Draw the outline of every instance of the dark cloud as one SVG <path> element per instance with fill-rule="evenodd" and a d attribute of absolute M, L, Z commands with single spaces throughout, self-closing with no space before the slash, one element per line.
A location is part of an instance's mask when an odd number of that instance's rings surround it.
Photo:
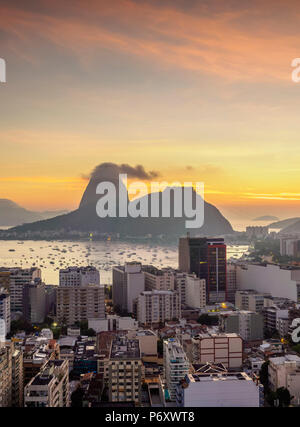
<path fill-rule="evenodd" d="M 90 175 L 84 174 L 79 175 L 84 179 L 88 179 L 92 178 L 95 179 L 99 179 L 105 176 L 115 176 L 115 177 L 119 174 L 127 174 L 128 178 L 134 178 L 147 180 L 157 178 L 160 174 L 156 171 L 146 171 L 144 166 L 140 165 L 132 166 L 128 164 L 122 164 L 118 165 L 114 163 L 106 162 L 100 164 L 95 167 Z"/>

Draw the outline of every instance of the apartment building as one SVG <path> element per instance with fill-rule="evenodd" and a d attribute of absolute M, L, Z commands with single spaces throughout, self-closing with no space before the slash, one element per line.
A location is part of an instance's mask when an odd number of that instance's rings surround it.
<path fill-rule="evenodd" d="M 170 401 L 176 401 L 176 387 L 189 371 L 190 364 L 184 351 L 179 341 L 171 338 L 163 341 L 163 346 L 164 368 L 164 378 L 167 389 L 167 394 Z"/>
<path fill-rule="evenodd" d="M 30 381 L 25 387 L 24 394 L 24 407 L 66 407 L 70 406 L 69 395 L 69 375 L 68 360 L 49 360 L 37 375 L 33 378 Z"/>
<path fill-rule="evenodd" d="M 0 319 L 3 319 L 5 326 L 5 333 L 7 334 L 10 332 L 11 320 L 10 295 L 7 289 L 3 287 L 1 288 L 0 289 Z"/>
<path fill-rule="evenodd" d="M 220 313 L 219 318 L 219 328 L 220 332 L 231 333 L 235 333 L 240 335 L 244 341 L 251 341 L 262 340 L 264 336 L 264 319 L 262 313 L 257 313 L 250 311 L 242 310 L 240 311 L 231 311 Z"/>
<path fill-rule="evenodd" d="M 23 407 L 24 380 L 23 361 L 23 350 L 19 347 L 15 346 L 12 351 L 12 407 Z"/>
<path fill-rule="evenodd" d="M 203 333 L 197 335 L 191 339 L 192 344 L 191 349 L 191 362 L 194 364 L 202 364 L 209 363 L 216 364 L 220 363 L 225 366 L 226 369 L 239 369 L 242 367 L 243 357 L 243 340 L 238 334 L 232 333 L 217 334 L 209 333 Z"/>
<path fill-rule="evenodd" d="M 0 407 L 11 407 L 12 401 L 12 350 L 11 346 L 0 342 Z"/>
<path fill-rule="evenodd" d="M 11 311 L 17 312 L 15 311 L 23 312 L 24 308 L 24 289 L 29 285 L 36 279 L 41 279 L 41 270 L 38 268 L 21 269 L 19 268 L 11 268 L 6 270 L 9 272 L 9 288 L 11 307 Z"/>
<path fill-rule="evenodd" d="M 59 285 L 66 287 L 68 286 L 73 287 L 79 286 L 78 287 L 87 285 L 92 284 L 100 285 L 100 273 L 95 267 L 91 266 L 84 267 L 70 267 L 66 269 L 61 269 L 59 273 Z"/>
<path fill-rule="evenodd" d="M 24 287 L 23 298 L 23 315 L 29 323 L 43 323 L 46 315 L 46 297 L 45 284 L 38 277 L 34 281 Z"/>
<path fill-rule="evenodd" d="M 175 271 L 172 269 L 159 269 L 151 265 L 147 265 L 142 267 L 142 271 L 144 272 L 145 278 L 145 291 L 158 290 L 175 290 Z"/>
<path fill-rule="evenodd" d="M 206 305 L 206 283 L 205 279 L 200 279 L 195 275 L 187 275 L 185 279 L 186 280 L 185 289 L 185 303 L 188 307 L 198 309 L 203 309 Z"/>
<path fill-rule="evenodd" d="M 124 336 L 116 336 L 111 343 L 110 355 L 108 365 L 109 387 L 109 402 L 133 402 L 137 405 L 141 404 L 142 365 L 139 340 L 135 339 L 129 339 Z"/>
<path fill-rule="evenodd" d="M 90 318 L 96 319 L 94 318 L 105 319 L 104 287 L 98 284 L 84 284 L 79 286 L 75 285 L 59 286 L 57 289 L 57 298 L 56 315 L 59 322 L 71 325 L 78 321 L 88 320 Z"/>
<path fill-rule="evenodd" d="M 256 312 L 259 313 L 263 311 L 264 305 L 265 297 L 270 296 L 270 294 L 260 293 L 254 290 L 249 289 L 251 290 L 237 290 L 235 296 L 235 305 L 239 310 L 243 310 Z"/>
<path fill-rule="evenodd" d="M 270 389 L 275 392 L 278 388 L 283 387 L 288 389 L 292 398 L 291 403 L 296 405 L 300 405 L 300 356 L 287 354 L 280 357 L 270 357 L 269 360 L 268 373 Z"/>
<path fill-rule="evenodd" d="M 140 293 L 137 299 L 137 319 L 140 324 L 145 325 L 157 324 L 162 323 L 168 320 L 177 319 L 181 317 L 180 297 L 178 291 L 145 291 Z"/>
<path fill-rule="evenodd" d="M 134 313 L 133 302 L 139 295 L 139 294 L 145 290 L 145 275 L 142 269 L 141 263 L 132 262 L 130 263 L 126 263 L 125 266 L 119 266 L 113 267 L 113 284 L 112 289 L 114 306 L 118 308 L 121 311 L 129 313 Z"/>

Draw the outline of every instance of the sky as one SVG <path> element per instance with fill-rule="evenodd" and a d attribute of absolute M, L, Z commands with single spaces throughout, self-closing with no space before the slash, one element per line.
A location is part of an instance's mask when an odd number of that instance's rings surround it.
<path fill-rule="evenodd" d="M 300 57 L 300 1 L 174 0 L 71 0 L 63 2 L 55 0 L 0 0 L 0 57 L 6 60 L 7 82 L 0 84 L 0 198 L 8 198 L 31 210 L 73 209 L 78 206 L 90 173 L 99 164 L 106 162 L 142 167 L 146 172 L 153 171 L 160 181 L 204 182 L 206 201 L 215 204 L 229 219 L 252 218 L 261 215 L 276 215 L 281 219 L 300 214 L 300 84 L 292 81 L 292 59 Z"/>

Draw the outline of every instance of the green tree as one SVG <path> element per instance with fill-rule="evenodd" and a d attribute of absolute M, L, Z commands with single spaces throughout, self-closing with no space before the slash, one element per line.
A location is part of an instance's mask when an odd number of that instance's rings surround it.
<path fill-rule="evenodd" d="M 219 320 L 218 316 L 212 316 L 207 314 L 203 314 L 201 315 L 200 315 L 197 321 L 199 323 L 203 325 L 211 326 L 218 325 Z"/>
<path fill-rule="evenodd" d="M 277 399 L 279 400 L 279 406 L 281 406 L 286 407 L 290 405 L 291 400 L 291 396 L 289 390 L 283 387 L 281 387 L 276 390 Z"/>
<path fill-rule="evenodd" d="M 260 381 L 263 386 L 264 386 L 264 390 L 265 394 L 268 393 L 269 389 L 269 385 L 268 372 L 269 361 L 268 361 L 264 363 L 263 364 L 260 370 L 259 375 Z"/>

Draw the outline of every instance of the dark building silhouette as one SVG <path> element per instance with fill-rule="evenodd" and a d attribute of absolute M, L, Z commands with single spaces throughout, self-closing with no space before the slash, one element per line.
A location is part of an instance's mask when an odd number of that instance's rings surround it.
<path fill-rule="evenodd" d="M 226 246 L 223 238 L 205 238 L 191 237 L 187 236 L 179 239 L 179 269 L 184 272 L 191 274 L 194 273 L 201 279 L 206 279 L 206 294 L 208 303 L 219 302 L 225 301 L 227 296 L 227 284 L 226 261 Z"/>

